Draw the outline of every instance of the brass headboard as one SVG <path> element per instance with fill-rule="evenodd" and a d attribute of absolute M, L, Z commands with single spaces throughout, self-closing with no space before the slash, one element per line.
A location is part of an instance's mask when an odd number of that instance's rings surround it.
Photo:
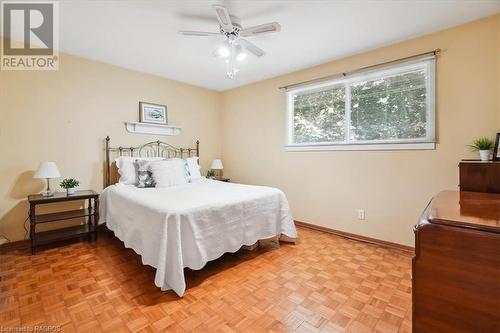
<path fill-rule="evenodd" d="M 114 147 L 110 147 L 110 138 L 108 135 L 105 140 L 105 160 L 106 166 L 105 183 L 105 187 L 111 185 L 111 165 L 110 154 L 114 152 L 121 156 L 150 157 L 157 157 L 172 158 L 176 157 L 183 158 L 196 156 L 199 157 L 199 140 L 196 141 L 196 148 L 180 148 L 158 140 L 150 142 L 134 147 L 122 147 L 124 146 Z"/>

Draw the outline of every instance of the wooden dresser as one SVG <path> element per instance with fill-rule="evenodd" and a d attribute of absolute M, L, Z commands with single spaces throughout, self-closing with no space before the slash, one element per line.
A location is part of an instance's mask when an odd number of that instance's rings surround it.
<path fill-rule="evenodd" d="M 434 198 L 425 210 L 418 224 L 414 227 L 415 237 L 415 255 L 413 262 L 413 332 L 420 333 L 500 332 L 500 194 L 457 191 L 443 191 Z"/>
<path fill-rule="evenodd" d="M 483 192 L 500 193 L 500 161 L 489 161 L 467 160 L 462 160 L 459 164 L 459 184 L 461 191 Z"/>

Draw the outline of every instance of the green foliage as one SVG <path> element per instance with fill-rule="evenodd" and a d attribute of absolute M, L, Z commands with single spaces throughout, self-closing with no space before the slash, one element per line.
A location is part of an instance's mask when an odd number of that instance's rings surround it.
<path fill-rule="evenodd" d="M 66 178 L 67 179 L 63 179 L 60 184 L 60 187 L 65 189 L 78 187 L 79 185 L 79 181 L 75 179 L 69 178 L 70 179 Z"/>
<path fill-rule="evenodd" d="M 401 139 L 424 138 L 426 134 L 426 97 L 425 74 L 424 70 L 393 76 L 378 80 L 358 82 L 352 85 L 352 98 L 351 125 L 352 139 L 361 140 L 382 140 Z"/>
<path fill-rule="evenodd" d="M 207 174 L 207 178 L 214 178 L 215 176 L 215 172 L 212 170 L 208 170 Z"/>
<path fill-rule="evenodd" d="M 382 140 L 401 139 L 424 138 L 426 134 L 427 117 L 426 112 L 426 78 L 424 70 L 420 70 L 374 80 L 360 81 L 349 84 L 351 92 L 351 119 L 350 140 Z M 345 141 L 346 122 L 345 115 L 345 106 L 346 94 L 344 85 L 327 87 L 317 91 L 301 93 L 294 96 L 294 139 L 296 143 L 307 142 L 340 142 Z"/>
<path fill-rule="evenodd" d="M 345 122 L 345 90 L 344 86 L 335 86 L 327 89 L 295 96 L 294 101 L 294 134 L 296 143 L 311 142 L 332 142 L 344 140 Z"/>
<path fill-rule="evenodd" d="M 482 137 L 473 141 L 473 144 L 468 146 L 470 147 L 472 151 L 489 150 L 493 149 L 494 145 L 494 141 L 486 137 Z"/>

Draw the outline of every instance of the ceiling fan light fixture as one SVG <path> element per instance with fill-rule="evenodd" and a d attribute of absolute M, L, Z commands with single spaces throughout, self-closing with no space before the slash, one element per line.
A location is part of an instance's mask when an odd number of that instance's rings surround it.
<path fill-rule="evenodd" d="M 218 23 L 219 33 L 190 30 L 183 30 L 179 31 L 182 35 L 189 36 L 197 36 L 210 37 L 220 35 L 224 38 L 224 42 L 211 52 L 215 58 L 222 59 L 225 63 L 227 67 L 226 75 L 230 79 L 234 79 L 235 75 L 238 71 L 235 67 L 237 62 L 241 62 L 250 54 L 260 58 L 266 53 L 256 45 L 241 37 L 250 37 L 263 35 L 280 31 L 282 26 L 277 22 L 271 22 L 249 27 L 243 27 L 239 18 L 230 14 L 228 10 L 225 6 L 219 4 L 215 4 L 211 6 L 215 11 Z"/>
<path fill-rule="evenodd" d="M 227 78 L 232 79 L 230 80 L 234 79 L 235 75 L 239 72 L 239 69 L 235 68 L 231 70 L 226 73 Z"/>
<path fill-rule="evenodd" d="M 244 61 L 242 60 L 246 59 L 247 55 L 245 52 L 240 52 L 242 53 L 238 53 L 236 56 L 236 60 L 239 61 Z"/>
<path fill-rule="evenodd" d="M 245 59 L 247 55 L 246 54 L 242 46 L 238 44 L 234 46 L 234 56 L 237 61 L 241 61 Z"/>
<path fill-rule="evenodd" d="M 228 58 L 230 55 L 230 49 L 225 45 L 220 47 L 219 47 L 216 52 L 217 52 L 217 55 L 222 58 Z"/>

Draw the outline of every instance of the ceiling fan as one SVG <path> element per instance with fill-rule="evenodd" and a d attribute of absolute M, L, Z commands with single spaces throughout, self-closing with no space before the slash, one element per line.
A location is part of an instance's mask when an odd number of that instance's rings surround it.
<path fill-rule="evenodd" d="M 183 30 L 179 31 L 180 34 L 188 36 L 199 36 L 203 37 L 210 36 L 224 36 L 224 42 L 214 53 L 214 55 L 224 59 L 228 65 L 227 77 L 232 80 L 238 70 L 235 66 L 235 62 L 243 60 L 246 56 L 244 49 L 258 57 L 264 56 L 265 52 L 254 44 L 241 37 L 248 37 L 257 36 L 280 31 L 280 23 L 273 22 L 245 28 L 242 27 L 241 20 L 237 17 L 229 14 L 228 10 L 224 6 L 218 5 L 213 5 L 219 25 L 219 32 L 187 31 Z"/>

